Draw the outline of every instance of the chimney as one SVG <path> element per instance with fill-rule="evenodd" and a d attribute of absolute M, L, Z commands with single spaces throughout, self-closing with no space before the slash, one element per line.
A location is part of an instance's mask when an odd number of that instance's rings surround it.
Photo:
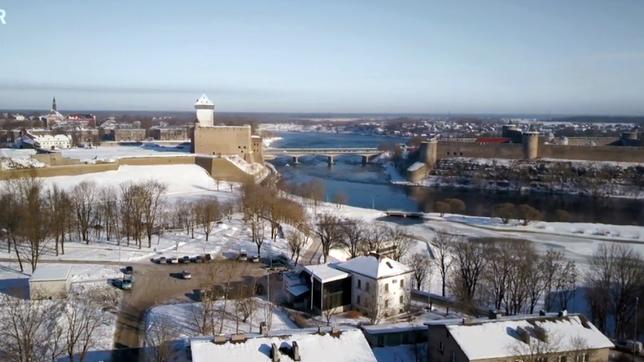
<path fill-rule="evenodd" d="M 279 351 L 275 343 L 272 343 L 271 346 L 271 361 L 274 362 L 279 362 L 280 360 Z"/>
<path fill-rule="evenodd" d="M 262 336 L 266 336 L 268 334 L 268 330 L 267 326 L 265 322 L 260 322 L 260 331 L 259 331 Z"/>
<path fill-rule="evenodd" d="M 497 311 L 493 310 L 489 310 L 488 313 L 488 318 L 491 320 L 493 320 L 498 318 L 498 314 Z"/>
<path fill-rule="evenodd" d="M 558 317 L 566 317 L 568 314 L 567 310 L 563 309 L 565 310 L 561 310 L 558 314 Z"/>
<path fill-rule="evenodd" d="M 295 361 L 301 361 L 301 359 L 299 351 L 299 347 L 296 341 L 293 341 L 292 344 L 292 359 Z"/>
<path fill-rule="evenodd" d="M 245 342 L 247 338 L 246 338 L 245 334 L 241 333 L 237 333 L 239 334 L 233 334 L 230 341 L 233 343 L 240 343 Z"/>
<path fill-rule="evenodd" d="M 228 340 L 226 336 L 222 334 L 220 335 L 218 335 L 214 336 L 213 341 L 213 343 L 218 344 L 223 344 L 227 342 Z"/>

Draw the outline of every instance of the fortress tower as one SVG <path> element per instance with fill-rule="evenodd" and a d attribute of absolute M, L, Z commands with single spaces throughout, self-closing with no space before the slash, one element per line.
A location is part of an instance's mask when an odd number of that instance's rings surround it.
<path fill-rule="evenodd" d="M 523 147 L 523 153 L 524 159 L 533 160 L 538 158 L 539 144 L 539 132 L 534 132 L 530 131 L 523 133 L 523 141 L 522 139 Z"/>
<path fill-rule="evenodd" d="M 435 165 L 437 160 L 437 139 L 433 138 L 421 143 L 419 149 L 419 161 L 425 163 L 428 169 L 432 169 Z"/>
<path fill-rule="evenodd" d="M 214 104 L 208 98 L 204 93 L 194 104 L 197 119 L 199 126 L 204 127 L 212 127 L 214 124 Z"/>

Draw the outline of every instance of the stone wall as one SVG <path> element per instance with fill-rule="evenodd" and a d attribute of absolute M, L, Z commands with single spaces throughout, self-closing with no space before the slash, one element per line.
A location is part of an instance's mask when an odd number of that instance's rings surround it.
<path fill-rule="evenodd" d="M 523 148 L 521 144 L 482 144 L 470 142 L 460 142 L 438 141 L 437 159 L 452 157 L 486 158 L 522 159 L 523 157 Z"/>
<path fill-rule="evenodd" d="M 644 162 L 644 147 L 605 146 L 573 146 L 551 145 L 540 145 L 539 150 L 539 158 L 561 159 L 599 161 L 637 162 Z"/>
<path fill-rule="evenodd" d="M 209 155 L 238 155 L 250 162 L 254 162 L 251 135 L 251 126 L 225 126 L 203 127 L 196 126 L 194 130 L 193 143 L 194 152 L 198 154 Z"/>

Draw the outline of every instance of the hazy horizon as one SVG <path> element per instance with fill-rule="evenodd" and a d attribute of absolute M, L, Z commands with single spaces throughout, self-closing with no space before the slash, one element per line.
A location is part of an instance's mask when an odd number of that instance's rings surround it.
<path fill-rule="evenodd" d="M 273 1 L 163 3 L 148 1 L 129 2 L 122 0 L 106 2 L 31 0 L 0 5 L 6 13 L 6 25 L 0 25 L 0 42 L 3 51 L 0 60 L 0 109 L 47 110 L 54 95 L 61 110 L 123 112 L 128 111 L 189 112 L 196 97 L 205 92 L 215 102 L 216 111 L 241 113 L 330 114 L 430 114 L 441 115 L 644 116 L 644 27 L 640 26 L 644 2 L 588 0 L 554 1 L 510 1 L 506 0 L 438 2 L 434 1 L 331 1 L 320 3 Z"/>

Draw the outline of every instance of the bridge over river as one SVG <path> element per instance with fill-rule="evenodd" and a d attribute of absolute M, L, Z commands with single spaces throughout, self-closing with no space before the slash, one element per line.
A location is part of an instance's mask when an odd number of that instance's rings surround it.
<path fill-rule="evenodd" d="M 376 148 L 270 148 L 264 150 L 264 158 L 268 160 L 274 159 L 278 157 L 292 157 L 293 163 L 295 164 L 299 163 L 299 158 L 303 156 L 327 156 L 329 165 L 332 165 L 335 161 L 335 157 L 345 155 L 357 155 L 362 157 L 362 163 L 365 164 L 369 162 L 373 157 L 380 155 L 383 151 Z"/>

